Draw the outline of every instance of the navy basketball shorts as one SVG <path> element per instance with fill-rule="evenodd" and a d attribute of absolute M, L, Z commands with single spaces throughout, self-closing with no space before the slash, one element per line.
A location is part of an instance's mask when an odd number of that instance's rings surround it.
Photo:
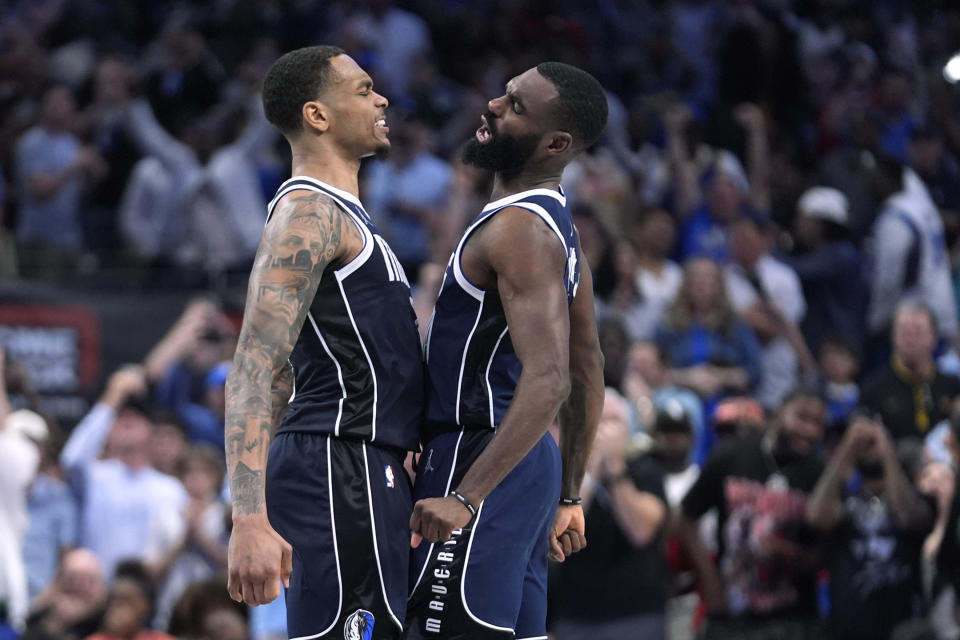
<path fill-rule="evenodd" d="M 552 435 L 546 434 L 527 455 L 477 508 L 477 513 L 467 526 L 455 532 L 448 542 L 432 544 L 423 541 L 415 551 L 411 577 L 411 595 L 408 605 L 404 637 L 410 640 L 432 639 L 463 640 L 546 638 L 548 543 L 560 494 L 562 461 Z M 437 435 L 424 448 L 419 461 L 414 491 L 415 499 L 443 496 L 456 487 L 469 467 L 493 436 L 493 432 L 485 430 L 461 431 Z"/>
<path fill-rule="evenodd" d="M 278 433 L 270 447 L 267 469 L 266 488 L 267 513 L 272 527 L 293 547 L 293 570 L 286 596 L 288 634 L 290 638 L 330 638 L 352 640 L 393 640 L 400 638 L 405 615 L 409 581 L 409 521 L 412 510 L 411 485 L 399 453 L 365 443 L 310 433 Z"/>

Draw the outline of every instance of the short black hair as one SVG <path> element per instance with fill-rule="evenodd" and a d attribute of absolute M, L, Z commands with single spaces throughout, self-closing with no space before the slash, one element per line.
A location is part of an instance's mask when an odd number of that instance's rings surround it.
<path fill-rule="evenodd" d="M 591 146 L 599 137 L 606 126 L 608 111 L 606 96 L 600 83 L 590 74 L 576 67 L 561 62 L 545 62 L 537 65 L 536 70 L 557 88 L 558 96 L 551 102 L 558 127 L 573 135 L 575 148 L 582 149 Z"/>
<path fill-rule="evenodd" d="M 302 119 L 301 114 L 302 107 L 305 103 L 316 99 L 327 85 L 332 74 L 330 60 L 334 57 L 345 54 L 344 50 L 335 46 L 319 45 L 294 50 L 282 55 L 269 69 L 263 81 L 262 96 L 264 111 L 267 120 L 288 137 L 300 132 Z"/>

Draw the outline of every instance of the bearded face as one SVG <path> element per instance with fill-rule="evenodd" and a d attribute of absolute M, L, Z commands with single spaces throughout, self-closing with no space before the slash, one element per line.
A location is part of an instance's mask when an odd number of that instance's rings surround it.
<path fill-rule="evenodd" d="M 476 135 L 464 145 L 461 158 L 465 164 L 498 173 L 507 181 L 519 174 L 533 155 L 540 140 L 540 134 L 533 133 L 516 136 L 498 132 L 496 126 L 496 116 L 488 112 L 484 118 L 484 125 L 478 129 Z"/>

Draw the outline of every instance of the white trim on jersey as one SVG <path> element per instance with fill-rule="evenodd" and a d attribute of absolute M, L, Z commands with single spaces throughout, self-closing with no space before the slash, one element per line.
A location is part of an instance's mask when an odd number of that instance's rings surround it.
<path fill-rule="evenodd" d="M 460 442 L 466 429 L 461 428 L 454 450 L 453 456 L 445 490 L 443 495 L 449 495 L 451 488 L 452 482 L 456 469 Z M 431 542 L 425 561 L 415 584 L 411 591 L 411 595 L 416 589 L 422 580 L 430 561 L 435 544 Z"/>
<path fill-rule="evenodd" d="M 290 365 L 292 374 L 291 385 L 291 394 L 288 400 L 288 404 L 292 403 L 296 396 L 296 371 L 292 363 L 288 357 L 288 364 Z M 276 429 L 279 425 L 275 425 Z"/>
<path fill-rule="evenodd" d="M 349 274 L 341 274 L 342 270 L 335 271 L 335 273 L 347 313 L 355 332 L 356 336 L 368 363 L 373 386 L 372 418 L 371 419 L 371 442 L 376 440 L 377 420 L 378 390 L 376 370 L 356 323 L 349 301 L 343 286 L 343 281 Z"/>
<path fill-rule="evenodd" d="M 336 196 L 353 203 L 362 208 L 363 207 L 359 199 L 350 192 L 340 189 L 313 177 L 302 175 L 298 175 L 296 176 L 292 176 L 287 182 L 298 180 L 302 180 L 310 182 L 326 190 L 333 192 Z"/>
<path fill-rule="evenodd" d="M 380 558 L 378 541 L 376 533 L 376 520 L 374 514 L 373 500 L 370 479 L 370 472 L 368 463 L 366 442 L 362 442 L 362 446 L 364 461 L 366 479 L 368 503 L 371 521 L 371 527 L 373 539 L 373 546 L 384 603 L 392 620 L 402 633 L 403 626 L 392 610 L 386 590 Z"/>
<path fill-rule="evenodd" d="M 477 513 L 475 517 L 473 527 L 468 544 L 461 575 L 461 585 L 460 590 L 462 603 L 465 611 L 472 620 L 478 624 L 491 629 L 502 631 L 514 632 L 514 628 L 502 627 L 484 621 L 478 617 L 470 610 L 465 593 L 465 589 L 467 581 L 467 574 L 469 566 L 469 560 L 472 544 L 479 528 L 483 508 L 485 501 L 482 501 L 477 507 Z"/>
<path fill-rule="evenodd" d="M 515 639 L 518 640 L 548 640 L 548 636 L 544 635 L 542 636 L 537 636 L 524 638 L 520 639 Z"/>
<path fill-rule="evenodd" d="M 383 257 L 389 280 L 392 281 L 399 279 L 394 268 L 390 255 L 386 252 L 384 240 L 379 236 L 375 236 L 375 239 L 380 247 Z"/>
<path fill-rule="evenodd" d="M 488 203 L 481 211 L 484 212 L 495 209 L 503 208 L 514 202 L 518 202 L 530 197 L 541 196 L 545 196 L 553 198 L 559 201 L 562 205 L 566 206 L 566 198 L 562 191 L 555 191 L 551 189 L 538 188 L 510 195 L 493 202 Z"/>
<path fill-rule="evenodd" d="M 338 281 L 342 280 L 353 273 L 365 264 L 373 252 L 374 236 L 362 220 L 357 220 L 357 216 L 347 207 L 340 203 L 343 209 L 362 233 L 364 240 L 364 244 L 362 250 L 355 258 L 345 265 L 335 271 Z"/>
<path fill-rule="evenodd" d="M 333 484 L 331 464 L 331 442 L 329 438 L 327 440 L 327 468 L 328 490 L 328 497 L 330 513 L 331 531 L 334 549 L 335 561 L 337 567 L 338 591 L 338 603 L 337 612 L 329 626 L 321 632 L 311 635 L 296 637 L 289 640 L 311 640 L 323 636 L 331 631 L 335 627 L 339 620 L 343 602 L 343 584 L 339 559 L 339 553 L 336 532 L 336 521 L 333 503 Z"/>
<path fill-rule="evenodd" d="M 531 211 L 543 219 L 558 237 L 564 249 L 565 257 L 569 249 L 566 240 L 555 221 L 543 207 L 533 203 L 522 202 L 518 202 L 510 206 L 513 206 Z"/>
<path fill-rule="evenodd" d="M 491 367 L 498 349 L 504 336 L 508 333 L 510 327 L 505 327 L 492 350 L 485 373 L 485 380 L 487 389 L 488 397 L 490 421 L 490 426 L 492 429 L 496 429 L 495 416 L 494 409 L 492 388 L 490 382 L 489 375 Z"/>
<path fill-rule="evenodd" d="M 460 402 L 465 365 L 466 358 L 473 336 L 478 325 L 483 312 L 483 303 L 482 296 L 478 308 L 477 315 L 474 323 L 464 345 L 463 350 L 460 369 L 458 377 L 457 388 L 455 412 L 455 422 L 460 425 Z"/>
<path fill-rule="evenodd" d="M 334 363 L 336 367 L 338 378 L 342 393 L 341 397 L 338 404 L 338 412 L 334 428 L 334 436 L 340 436 L 339 431 L 342 417 L 343 403 L 347 397 L 347 393 L 344 382 L 341 365 L 333 355 L 322 335 L 312 315 L 312 312 L 308 311 L 307 317 L 312 325 L 319 340 L 324 350 Z"/>

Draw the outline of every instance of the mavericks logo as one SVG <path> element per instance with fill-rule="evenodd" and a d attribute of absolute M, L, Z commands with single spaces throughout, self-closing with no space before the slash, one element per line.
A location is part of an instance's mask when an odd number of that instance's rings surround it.
<path fill-rule="evenodd" d="M 373 637 L 373 632 L 375 621 L 373 614 L 368 611 L 362 609 L 358 609 L 347 618 L 344 625 L 344 640 L 371 640 Z"/>

